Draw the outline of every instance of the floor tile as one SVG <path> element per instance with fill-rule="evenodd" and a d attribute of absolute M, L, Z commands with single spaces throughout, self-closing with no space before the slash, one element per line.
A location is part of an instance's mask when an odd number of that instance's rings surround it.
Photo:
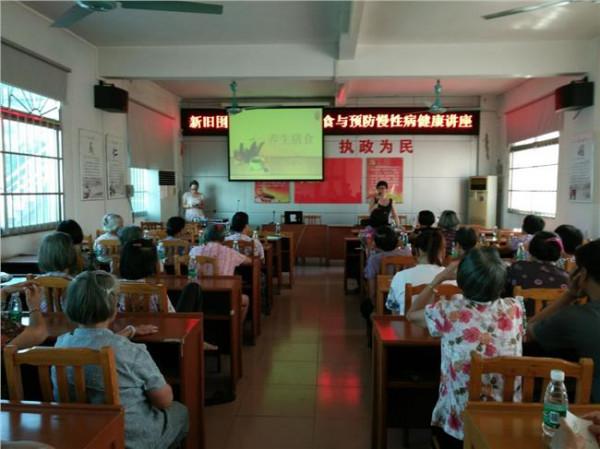
<path fill-rule="evenodd" d="M 345 418 L 370 417 L 372 407 L 370 390 L 366 387 L 339 387 L 327 385 L 320 385 L 317 387 L 316 404 L 316 416 L 319 418 Z"/>
<path fill-rule="evenodd" d="M 235 418 L 227 445 L 227 449 L 308 449 L 313 448 L 314 418 L 309 418 L 261 417 L 248 417 L 240 416 Z"/>
<path fill-rule="evenodd" d="M 297 416 L 312 417 L 315 413 L 315 409 L 316 387 L 310 386 L 289 386 L 270 385 L 263 387 L 251 387 L 246 390 L 240 398 L 241 404 L 238 413 L 239 416 L 273 416 L 288 417 Z"/>
<path fill-rule="evenodd" d="M 355 419 L 339 418 L 335 419 L 329 418 L 317 418 L 315 424 L 315 449 L 366 449 L 370 448 L 370 421 L 367 419 Z"/>

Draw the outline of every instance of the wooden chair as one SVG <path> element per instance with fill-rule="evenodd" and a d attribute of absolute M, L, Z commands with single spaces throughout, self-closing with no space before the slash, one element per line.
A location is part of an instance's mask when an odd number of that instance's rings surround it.
<path fill-rule="evenodd" d="M 152 230 L 148 230 L 144 231 L 144 238 L 150 239 L 151 240 L 156 244 L 167 237 L 167 234 L 165 230 L 159 229 L 154 229 Z"/>
<path fill-rule="evenodd" d="M 89 235 L 85 235 L 82 240 L 81 245 L 82 250 L 86 250 L 90 251 L 93 249 L 93 245 L 94 241 L 91 234 Z"/>
<path fill-rule="evenodd" d="M 435 295 L 435 299 L 436 301 L 442 298 L 451 299 L 455 295 L 462 294 L 462 290 L 458 286 L 451 284 L 441 284 L 436 287 L 437 292 Z M 413 285 L 409 283 L 405 285 L 405 311 L 408 311 L 412 304 L 412 300 L 413 296 L 420 294 L 428 284 Z"/>
<path fill-rule="evenodd" d="M 186 224 L 184 228 L 179 237 L 180 239 L 188 241 L 189 245 L 193 246 L 197 244 L 202 233 L 202 229 L 199 223 L 191 222 Z"/>
<path fill-rule="evenodd" d="M 218 260 L 215 258 L 204 256 L 195 256 L 195 259 L 197 267 L 200 267 L 198 274 L 204 276 L 211 275 L 215 276 L 219 274 L 218 267 Z M 189 255 L 185 255 L 181 256 L 174 256 L 175 275 L 181 276 L 181 265 L 189 266 L 190 257 Z M 206 271 L 202 270 L 207 266 L 205 265 L 210 265 L 211 269 L 210 274 L 206 274 Z"/>
<path fill-rule="evenodd" d="M 46 300 L 48 307 L 47 312 L 63 312 L 62 303 L 62 299 L 63 299 L 70 282 L 70 280 L 66 278 L 58 276 L 35 276 L 30 274 L 26 276 L 29 281 L 33 281 L 43 289 L 43 296 Z"/>
<path fill-rule="evenodd" d="M 155 297 L 158 307 L 158 311 L 164 313 L 168 312 L 168 300 L 166 287 L 162 283 L 157 283 L 133 281 L 120 281 L 120 293 L 123 298 L 126 312 L 148 312 L 152 311 L 151 303 Z"/>
<path fill-rule="evenodd" d="M 565 266 L 564 268 L 567 273 L 571 273 L 575 270 L 576 266 L 576 263 L 574 259 L 569 259 L 565 261 Z"/>
<path fill-rule="evenodd" d="M 174 240 L 163 240 L 159 243 L 163 248 L 165 260 L 164 265 L 174 265 L 174 256 L 179 255 L 184 255 L 189 253 L 189 245 L 188 241 L 181 239 Z"/>
<path fill-rule="evenodd" d="M 304 217 L 304 223 L 310 225 L 320 225 L 321 223 L 321 215 L 315 214 L 306 214 L 302 217 Z"/>
<path fill-rule="evenodd" d="M 7 345 L 4 350 L 4 363 L 10 401 L 22 401 L 24 397 L 21 365 L 30 365 L 37 366 L 43 402 L 54 402 L 53 393 L 53 388 L 50 375 L 50 367 L 54 366 L 56 370 L 56 377 L 60 402 L 87 402 L 87 397 L 84 366 L 91 365 L 99 365 L 103 374 L 105 404 L 119 405 L 120 401 L 118 379 L 113 351 L 111 347 L 104 347 L 99 350 L 84 348 L 69 348 L 35 347 L 19 351 L 15 345 Z M 75 401 L 71 398 L 66 367 L 72 367 L 75 390 Z"/>
<path fill-rule="evenodd" d="M 547 302 L 551 302 L 559 299 L 564 294 L 565 290 L 558 288 L 540 288 L 524 289 L 520 286 L 516 285 L 513 290 L 513 296 L 522 296 L 523 298 L 530 299 L 534 302 L 534 314 L 539 313 L 545 306 Z"/>
<path fill-rule="evenodd" d="M 380 265 L 380 274 L 394 274 L 399 271 L 416 266 L 416 260 L 411 256 L 386 256 L 382 258 Z"/>
<path fill-rule="evenodd" d="M 96 243 L 96 246 L 100 247 L 100 254 L 101 254 L 98 258 L 101 263 L 108 263 L 110 264 L 110 272 L 113 274 L 118 275 L 119 271 L 120 263 L 121 243 L 120 240 L 114 240 L 110 239 L 108 240 L 101 240 Z M 104 261 L 110 259 L 109 262 Z"/>
<path fill-rule="evenodd" d="M 238 240 L 238 245 L 240 253 L 252 258 L 255 256 L 255 247 L 254 240 L 250 241 Z M 233 240 L 227 240 L 222 243 L 226 246 L 233 248 Z"/>
<path fill-rule="evenodd" d="M 146 222 L 142 221 L 140 225 L 140 226 L 143 231 L 148 230 L 164 230 L 164 223 L 162 222 L 152 222 L 148 221 Z"/>
<path fill-rule="evenodd" d="M 375 310 L 376 314 L 381 315 L 385 313 L 385 303 L 391 284 L 393 276 L 391 275 L 377 275 L 376 295 L 376 299 Z"/>
<path fill-rule="evenodd" d="M 470 401 L 478 401 L 482 396 L 482 374 L 495 373 L 502 375 L 504 379 L 504 384 L 502 397 L 504 402 L 512 402 L 514 390 L 514 381 L 516 377 L 522 377 L 522 401 L 527 402 L 533 402 L 534 388 L 535 379 L 539 378 L 543 379 L 540 401 L 543 401 L 543 396 L 550 379 L 550 371 L 555 368 L 564 371 L 565 377 L 576 378 L 576 391 L 574 403 L 579 404 L 588 404 L 590 400 L 594 365 L 592 359 L 586 358 L 581 358 L 578 363 L 568 362 L 564 360 L 555 358 L 529 357 L 506 357 L 483 358 L 478 352 L 472 352 L 469 388 L 469 395 Z"/>

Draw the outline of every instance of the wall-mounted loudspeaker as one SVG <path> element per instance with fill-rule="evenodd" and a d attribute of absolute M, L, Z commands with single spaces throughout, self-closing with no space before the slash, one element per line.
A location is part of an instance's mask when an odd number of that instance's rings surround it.
<path fill-rule="evenodd" d="M 587 80 L 587 76 L 581 80 L 574 81 L 555 90 L 555 111 L 561 111 L 576 110 L 591 106 L 593 105 L 594 87 L 594 83 Z"/>
<path fill-rule="evenodd" d="M 101 80 L 98 85 L 94 86 L 94 106 L 99 109 L 109 112 L 124 113 L 128 112 L 128 92 L 113 85 L 105 83 Z"/>

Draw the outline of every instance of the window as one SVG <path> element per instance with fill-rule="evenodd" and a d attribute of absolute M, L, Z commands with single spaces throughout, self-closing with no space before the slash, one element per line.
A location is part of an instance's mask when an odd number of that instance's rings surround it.
<path fill-rule="evenodd" d="M 60 102 L 46 97 L 4 84 L 0 84 L 2 146 L 0 150 L 0 170 L 2 174 L 0 185 L 0 193 L 2 200 L 0 207 L 0 224 L 3 235 L 23 233 L 52 229 L 62 220 L 64 211 L 63 174 L 63 159 L 61 143 Z"/>
<path fill-rule="evenodd" d="M 150 178 L 149 174 L 150 170 L 137 168 L 131 168 L 130 173 L 131 181 L 134 188 L 134 194 L 131 200 L 131 203 L 134 216 L 139 217 L 145 217 L 148 213 L 148 202 L 150 199 L 150 191 L 149 186 L 150 182 Z"/>
<path fill-rule="evenodd" d="M 525 214 L 536 214 L 551 217 L 556 217 L 558 169 L 559 149 L 559 132 L 553 132 L 515 143 L 510 146 L 510 153 L 508 203 L 509 211 Z"/>

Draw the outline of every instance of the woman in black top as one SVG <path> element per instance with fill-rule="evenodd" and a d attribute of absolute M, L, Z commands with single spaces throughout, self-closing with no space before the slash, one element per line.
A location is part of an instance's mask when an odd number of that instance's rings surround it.
<path fill-rule="evenodd" d="M 390 213 L 396 226 L 400 225 L 398 216 L 395 210 L 393 203 L 393 199 L 389 195 L 388 185 L 386 181 L 379 181 L 376 186 L 377 193 L 370 198 L 369 205 L 369 214 L 376 208 L 384 210 L 386 213 L 389 220 Z"/>

